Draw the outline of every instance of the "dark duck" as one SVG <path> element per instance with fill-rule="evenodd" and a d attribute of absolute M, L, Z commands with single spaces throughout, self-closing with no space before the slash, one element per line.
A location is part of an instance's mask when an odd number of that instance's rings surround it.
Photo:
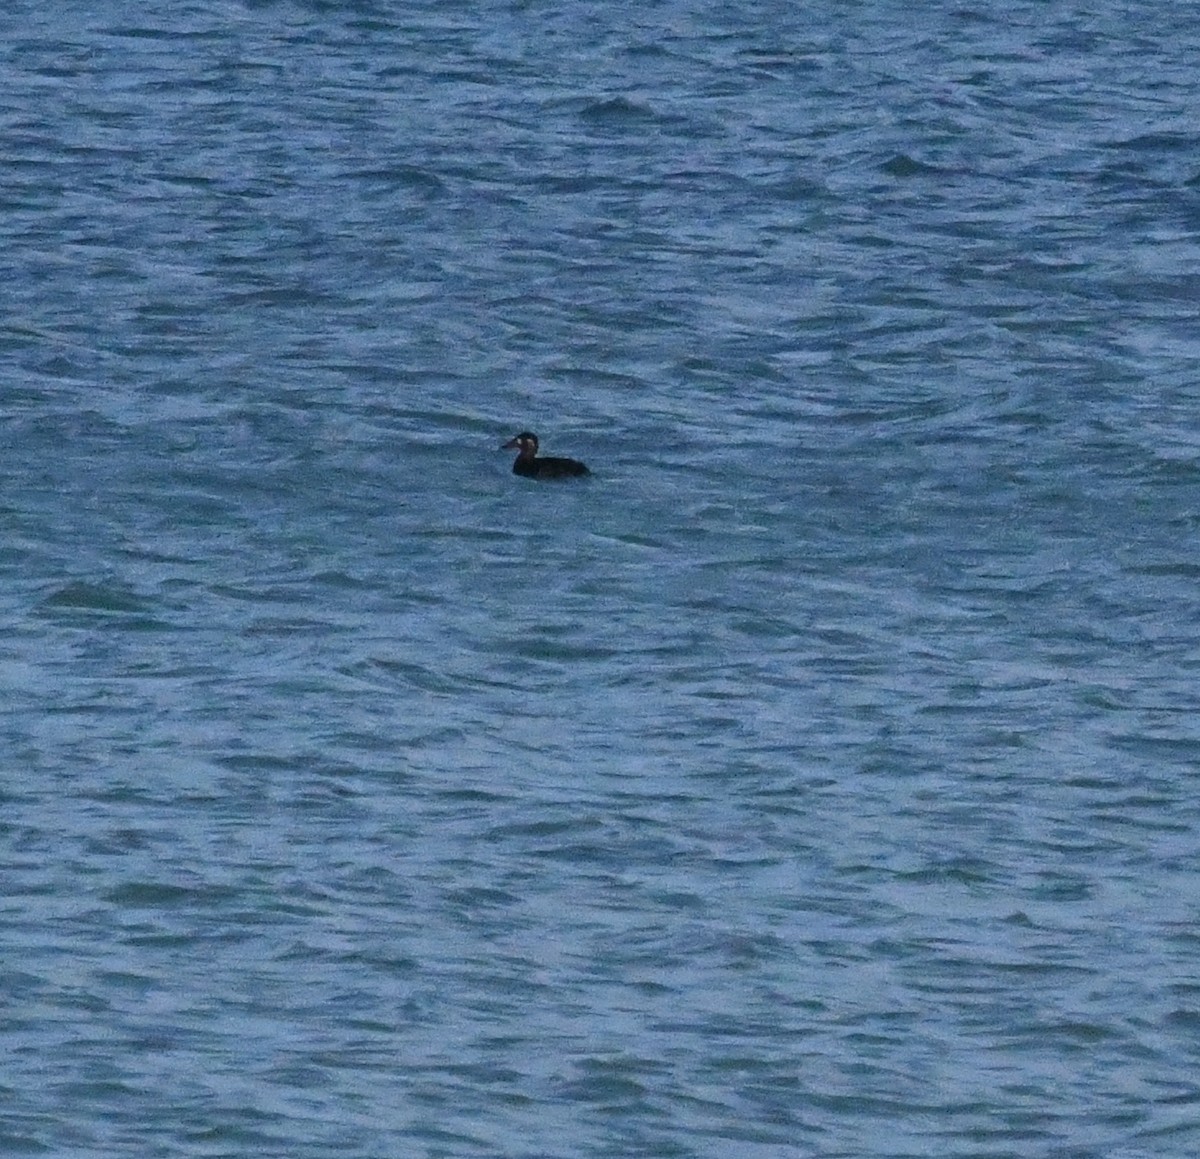
<path fill-rule="evenodd" d="M 548 479 L 568 478 L 590 475 L 589 469 L 580 461 L 565 457 L 538 457 L 539 440 L 532 432 L 522 432 L 503 445 L 502 449 L 516 449 L 518 454 L 513 466 L 513 474 L 529 478 Z"/>

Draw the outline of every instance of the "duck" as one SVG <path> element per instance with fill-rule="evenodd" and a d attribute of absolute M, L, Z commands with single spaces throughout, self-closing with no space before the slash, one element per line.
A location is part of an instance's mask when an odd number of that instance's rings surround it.
<path fill-rule="evenodd" d="M 518 454 L 513 466 L 513 474 L 530 478 L 553 479 L 586 476 L 592 473 L 585 464 L 575 459 L 564 457 L 538 457 L 539 440 L 535 434 L 526 431 L 518 434 L 500 448 L 507 450 L 516 449 Z"/>

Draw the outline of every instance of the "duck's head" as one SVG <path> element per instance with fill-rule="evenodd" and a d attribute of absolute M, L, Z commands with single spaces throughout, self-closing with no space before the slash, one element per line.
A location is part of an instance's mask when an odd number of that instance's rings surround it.
<path fill-rule="evenodd" d="M 501 449 L 518 449 L 522 455 L 536 455 L 539 445 L 537 436 L 529 431 L 520 433 L 503 445 Z"/>

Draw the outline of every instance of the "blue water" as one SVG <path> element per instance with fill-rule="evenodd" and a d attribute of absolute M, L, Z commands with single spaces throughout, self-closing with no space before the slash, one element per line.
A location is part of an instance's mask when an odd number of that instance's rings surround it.
<path fill-rule="evenodd" d="M 796 1157 L 1190 1157 L 1200 1152 L 1200 549 L 1200 71 L 1200 14 L 1187 5 L 964 4 L 384 3 L 11 4 L 0 17 L 0 360 L 0 905 L 0 1155 L 777 1159 Z M 498 446 L 522 428 L 593 467 L 590 480 L 549 486 L 515 478 Z"/>

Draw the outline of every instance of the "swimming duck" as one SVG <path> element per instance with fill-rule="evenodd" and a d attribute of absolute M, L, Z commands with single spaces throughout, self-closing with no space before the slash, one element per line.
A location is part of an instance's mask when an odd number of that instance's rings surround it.
<path fill-rule="evenodd" d="M 590 470 L 581 462 L 572 458 L 560 457 L 537 457 L 539 442 L 537 436 L 530 432 L 522 432 L 503 445 L 502 449 L 515 449 L 519 452 L 513 466 L 513 473 L 524 477 L 545 479 L 550 478 L 564 478 L 590 475 Z"/>

